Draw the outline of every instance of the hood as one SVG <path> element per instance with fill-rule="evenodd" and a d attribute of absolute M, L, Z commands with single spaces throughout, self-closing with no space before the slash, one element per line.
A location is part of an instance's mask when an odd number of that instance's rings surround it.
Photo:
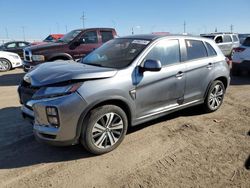
<path fill-rule="evenodd" d="M 16 53 L 4 51 L 1 51 L 0 49 L 0 54 L 5 55 L 11 55 L 20 56 Z"/>
<path fill-rule="evenodd" d="M 56 48 L 58 49 L 58 47 L 63 47 L 68 44 L 64 43 L 58 43 L 50 42 L 52 43 L 47 43 L 36 45 L 31 46 L 26 48 L 34 53 L 35 52 Z"/>
<path fill-rule="evenodd" d="M 24 80 L 31 83 L 31 85 L 35 87 L 39 87 L 58 83 L 74 80 L 83 80 L 107 78 L 112 77 L 117 73 L 116 69 L 100 67 L 83 64 L 72 61 L 55 61 L 57 62 L 52 62 L 44 63 L 39 65 L 29 72 L 24 76 Z"/>

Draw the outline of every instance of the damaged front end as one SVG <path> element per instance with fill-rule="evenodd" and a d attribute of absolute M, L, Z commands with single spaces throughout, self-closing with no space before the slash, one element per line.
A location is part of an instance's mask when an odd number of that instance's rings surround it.
<path fill-rule="evenodd" d="M 35 136 L 39 140 L 47 142 L 51 144 L 58 145 L 57 143 L 68 145 L 73 144 L 77 142 L 77 138 L 75 138 L 77 129 L 78 121 L 84 108 L 86 107 L 86 103 L 83 99 L 78 93 L 77 90 L 84 83 L 77 81 L 70 81 L 43 86 L 37 87 L 32 86 L 31 84 L 24 80 L 23 80 L 19 86 L 18 91 L 22 108 L 21 108 L 23 116 L 32 122 Z"/>

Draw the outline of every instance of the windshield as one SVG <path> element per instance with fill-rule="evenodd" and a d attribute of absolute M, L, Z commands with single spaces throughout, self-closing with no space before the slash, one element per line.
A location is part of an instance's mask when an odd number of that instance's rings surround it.
<path fill-rule="evenodd" d="M 81 63 L 91 65 L 104 67 L 121 69 L 126 67 L 131 64 L 134 59 L 143 51 L 150 42 L 149 40 L 130 39 L 118 38 L 110 41 L 106 43 L 102 46 L 96 50 L 91 53 L 83 59 Z"/>
<path fill-rule="evenodd" d="M 58 40 L 57 41 L 57 42 L 61 42 L 68 43 L 74 39 L 80 32 L 81 34 L 81 30 L 74 30 L 68 33 Z"/>

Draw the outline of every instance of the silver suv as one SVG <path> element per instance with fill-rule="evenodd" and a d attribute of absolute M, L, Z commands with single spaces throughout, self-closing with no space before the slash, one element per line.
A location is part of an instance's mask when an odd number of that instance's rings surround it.
<path fill-rule="evenodd" d="M 232 33 L 212 33 L 210 34 L 201 34 L 202 37 L 204 37 L 212 39 L 215 41 L 225 56 L 231 58 L 232 52 L 233 54 L 233 49 L 238 47 L 240 46 L 240 42 L 239 39 L 238 34 Z"/>
<path fill-rule="evenodd" d="M 95 154 L 103 154 L 116 148 L 123 140 L 128 128 L 165 115 L 171 112 L 192 106 L 202 104 L 207 112 L 213 112 L 221 106 L 225 92 L 230 80 L 228 67 L 225 57 L 217 46 L 212 40 L 200 37 L 178 36 L 139 35 L 119 38 L 110 41 L 87 56 L 79 63 L 63 61 L 41 64 L 25 75 L 23 80 L 18 89 L 24 117 L 34 118 L 34 134 L 38 140 L 57 145 L 67 145 L 76 144 L 79 140 L 87 150 Z"/>

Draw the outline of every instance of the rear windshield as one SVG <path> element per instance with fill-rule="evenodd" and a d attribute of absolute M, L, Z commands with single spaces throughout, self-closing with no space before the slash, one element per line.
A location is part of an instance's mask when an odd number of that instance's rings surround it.
<path fill-rule="evenodd" d="M 244 46 L 250 46 L 250 37 L 247 37 L 243 43 Z"/>

